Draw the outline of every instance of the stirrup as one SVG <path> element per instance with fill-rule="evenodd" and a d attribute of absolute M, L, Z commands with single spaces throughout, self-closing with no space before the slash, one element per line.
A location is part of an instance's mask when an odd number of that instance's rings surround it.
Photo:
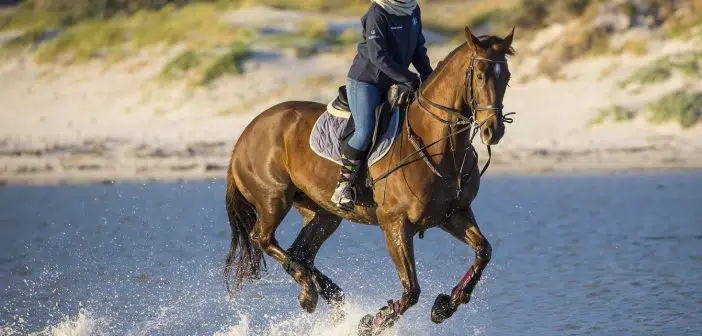
<path fill-rule="evenodd" d="M 355 187 L 349 182 L 340 182 L 337 186 L 332 197 L 332 200 L 337 207 L 343 210 L 349 211 L 353 209 L 355 205 L 355 195 L 356 197 Z"/>

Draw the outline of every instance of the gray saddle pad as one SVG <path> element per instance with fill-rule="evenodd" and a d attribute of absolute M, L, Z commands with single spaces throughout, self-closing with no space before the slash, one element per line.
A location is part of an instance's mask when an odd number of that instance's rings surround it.
<path fill-rule="evenodd" d="M 311 149 L 317 154 L 341 166 L 341 147 L 339 138 L 345 127 L 348 119 L 337 117 L 325 111 L 317 120 L 313 127 L 309 141 Z M 384 157 L 389 151 L 393 144 L 399 129 L 400 109 L 394 107 L 386 130 L 379 134 L 374 147 L 368 159 L 368 166 L 371 166 Z"/>

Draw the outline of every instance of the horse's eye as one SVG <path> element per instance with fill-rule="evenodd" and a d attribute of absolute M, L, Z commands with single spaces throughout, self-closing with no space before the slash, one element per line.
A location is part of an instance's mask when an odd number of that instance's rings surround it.
<path fill-rule="evenodd" d="M 477 78 L 478 80 L 482 80 L 483 79 L 483 75 L 481 74 L 477 74 Z"/>

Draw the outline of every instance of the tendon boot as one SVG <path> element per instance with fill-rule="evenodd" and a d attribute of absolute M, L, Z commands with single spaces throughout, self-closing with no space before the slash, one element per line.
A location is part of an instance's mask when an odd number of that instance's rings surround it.
<path fill-rule="evenodd" d="M 363 152 L 355 149 L 347 144 L 345 144 L 342 152 L 341 161 L 342 165 L 340 171 L 340 177 L 331 199 L 334 204 L 342 210 L 349 211 L 353 209 L 356 201 L 356 197 L 355 182 L 362 164 Z"/>

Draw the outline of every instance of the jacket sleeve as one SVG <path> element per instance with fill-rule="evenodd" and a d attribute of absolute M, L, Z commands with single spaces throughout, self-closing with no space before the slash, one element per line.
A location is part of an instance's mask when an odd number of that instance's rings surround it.
<path fill-rule="evenodd" d="M 415 49 L 413 54 L 412 63 L 419 73 L 423 82 L 433 71 L 431 65 L 430 60 L 427 54 L 427 49 L 425 45 L 426 41 L 423 33 L 423 29 L 421 21 L 421 14 L 418 13 L 419 21 L 419 35 L 417 45 Z"/>
<path fill-rule="evenodd" d="M 398 64 L 390 55 L 387 49 L 387 44 L 386 40 L 388 32 L 388 26 L 386 21 L 374 11 L 370 11 L 366 20 L 364 35 L 368 49 L 370 61 L 393 80 L 400 83 L 411 83 L 416 84 L 417 78 L 416 74 Z"/>

